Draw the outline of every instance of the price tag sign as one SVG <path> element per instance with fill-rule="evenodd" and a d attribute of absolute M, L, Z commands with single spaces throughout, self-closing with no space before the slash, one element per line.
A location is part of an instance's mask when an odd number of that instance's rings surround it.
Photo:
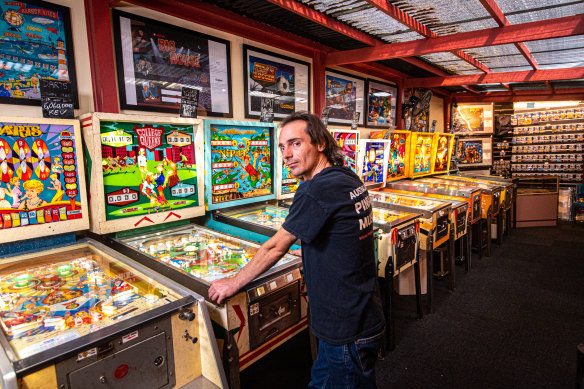
<path fill-rule="evenodd" d="M 356 130 L 358 126 L 360 117 L 360 112 L 354 112 L 353 115 L 351 127 L 351 129 Z"/>
<path fill-rule="evenodd" d="M 321 120 L 325 126 L 325 128 L 328 124 L 329 115 L 330 107 L 324 107 L 322 111 L 321 118 Z"/>
<path fill-rule="evenodd" d="M 182 87 L 181 99 L 180 106 L 180 117 L 195 118 L 197 117 L 197 111 L 199 95 L 199 90 L 194 88 Z"/>
<path fill-rule="evenodd" d="M 273 110 L 274 102 L 274 98 L 266 97 L 262 97 L 261 100 L 261 106 L 260 121 L 263 122 L 272 123 L 274 119 L 274 114 Z"/>
<path fill-rule="evenodd" d="M 42 113 L 44 118 L 61 118 L 66 119 L 74 117 L 74 107 L 72 86 L 70 81 L 61 81 L 45 79 L 41 79 L 40 85 Z"/>

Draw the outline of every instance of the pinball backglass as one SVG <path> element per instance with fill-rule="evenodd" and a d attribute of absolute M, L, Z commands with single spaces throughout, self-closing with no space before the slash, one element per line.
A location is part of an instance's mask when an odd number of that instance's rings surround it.
<path fill-rule="evenodd" d="M 330 131 L 338 145 L 340 146 L 343 153 L 345 157 L 345 166 L 348 166 L 352 170 L 357 173 L 357 157 L 360 134 L 358 130 L 334 129 Z"/>
<path fill-rule="evenodd" d="M 81 116 L 81 120 L 88 156 L 91 161 L 90 178 L 92 217 L 91 230 L 101 234 L 148 226 L 163 222 L 175 221 L 184 218 L 200 216 L 204 214 L 203 196 L 203 133 L 201 120 L 155 116 L 94 113 Z"/>
<path fill-rule="evenodd" d="M 80 230 L 88 228 L 89 224 L 83 158 L 81 147 L 81 134 L 78 120 L 50 119 L 35 119 L 0 117 L 0 228 L 4 229 L 0 237 L 0 243 Z"/>

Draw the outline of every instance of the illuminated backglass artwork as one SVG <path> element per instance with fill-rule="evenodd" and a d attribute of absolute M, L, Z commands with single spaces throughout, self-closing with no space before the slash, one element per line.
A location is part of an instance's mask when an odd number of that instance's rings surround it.
<path fill-rule="evenodd" d="M 357 163 L 356 163 L 359 139 L 359 130 L 331 130 L 332 133 L 335 140 L 340 147 L 345 158 L 345 165 L 355 172 L 357 172 Z"/>
<path fill-rule="evenodd" d="M 30 122 L 16 118 L 0 118 L 0 228 L 7 230 L 19 229 L 18 239 L 53 234 L 56 230 L 69 231 L 74 230 L 69 223 L 77 221 L 87 217 L 84 188 L 85 184 L 84 177 L 79 176 L 85 172 L 77 154 L 80 136 L 78 121 L 70 120 L 40 119 Z M 37 231 L 38 235 L 29 235 L 32 231 Z M 57 223 L 66 223 L 60 227 Z"/>
<path fill-rule="evenodd" d="M 274 140 L 275 124 L 254 122 L 220 121 L 206 120 L 205 125 L 207 143 L 206 147 L 207 173 L 206 177 L 207 205 L 209 209 L 242 204 L 252 201 L 257 201 L 275 197 L 274 182 Z"/>
<path fill-rule="evenodd" d="M 130 122 L 124 121 L 109 121 L 101 120 L 100 125 L 100 138 L 102 157 L 102 169 L 106 215 L 106 219 L 110 220 L 190 207 L 198 206 L 197 169 L 195 159 L 193 125 Z"/>

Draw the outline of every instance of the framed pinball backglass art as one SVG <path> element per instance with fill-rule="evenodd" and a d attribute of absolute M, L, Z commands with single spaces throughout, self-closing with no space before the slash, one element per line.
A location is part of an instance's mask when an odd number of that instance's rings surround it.
<path fill-rule="evenodd" d="M 197 115 L 203 116 L 232 117 L 231 83 L 230 74 L 230 42 L 200 33 L 116 10 L 112 10 L 115 40 L 120 108 L 125 109 L 174 113 L 179 113 L 182 86 L 198 89 L 199 93 Z"/>
<path fill-rule="evenodd" d="M 296 111 L 310 111 L 310 75 L 311 69 L 309 63 L 249 46 L 243 44 L 244 72 L 244 94 L 245 114 L 246 118 L 260 118 L 262 98 L 272 98 L 274 102 L 273 107 L 274 119 L 279 120 Z"/>
<path fill-rule="evenodd" d="M 16 1 L 0 0 L 0 103 L 5 104 L 34 105 L 41 106 L 40 79 L 48 79 L 66 81 L 70 81 L 72 86 L 74 107 L 78 109 L 78 101 L 69 8 L 37 0 Z"/>
<path fill-rule="evenodd" d="M 374 80 L 367 79 L 367 106 L 366 111 L 367 115 L 365 123 L 367 127 L 383 127 L 396 126 L 397 89 L 397 88 L 391 85 Z"/>
<path fill-rule="evenodd" d="M 358 124 L 362 126 L 364 124 L 365 94 L 365 80 L 360 77 L 327 69 L 325 73 L 325 86 L 326 92 L 325 103 L 325 107 L 329 108 L 328 123 L 331 124 L 352 125 L 354 113 L 359 112 L 361 120 Z"/>

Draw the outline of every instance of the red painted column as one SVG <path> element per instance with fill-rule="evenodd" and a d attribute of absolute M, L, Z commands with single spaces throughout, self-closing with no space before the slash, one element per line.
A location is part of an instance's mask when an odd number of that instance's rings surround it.
<path fill-rule="evenodd" d="M 397 103 L 396 112 L 397 117 L 396 120 L 396 129 L 403 130 L 404 128 L 404 120 L 402 117 L 402 105 L 404 101 L 404 86 L 403 81 L 401 78 L 397 83 L 398 89 L 398 93 L 397 100 L 396 105 Z"/>
<path fill-rule="evenodd" d="M 452 103 L 452 98 L 450 97 L 445 97 L 444 100 L 443 108 L 444 122 L 444 130 L 445 134 L 450 132 L 450 114 L 451 110 L 450 107 Z"/>
<path fill-rule="evenodd" d="M 88 41 L 92 79 L 94 106 L 94 111 L 99 112 L 118 113 L 119 109 L 116 79 L 116 73 L 113 42 L 112 35 L 112 27 L 109 4 L 109 0 L 84 0 L 85 7 Z"/>
<path fill-rule="evenodd" d="M 325 62 L 326 56 L 323 51 L 315 51 L 313 55 L 313 85 L 314 113 L 320 117 L 322 110 L 325 105 L 326 88 L 325 83 Z"/>

